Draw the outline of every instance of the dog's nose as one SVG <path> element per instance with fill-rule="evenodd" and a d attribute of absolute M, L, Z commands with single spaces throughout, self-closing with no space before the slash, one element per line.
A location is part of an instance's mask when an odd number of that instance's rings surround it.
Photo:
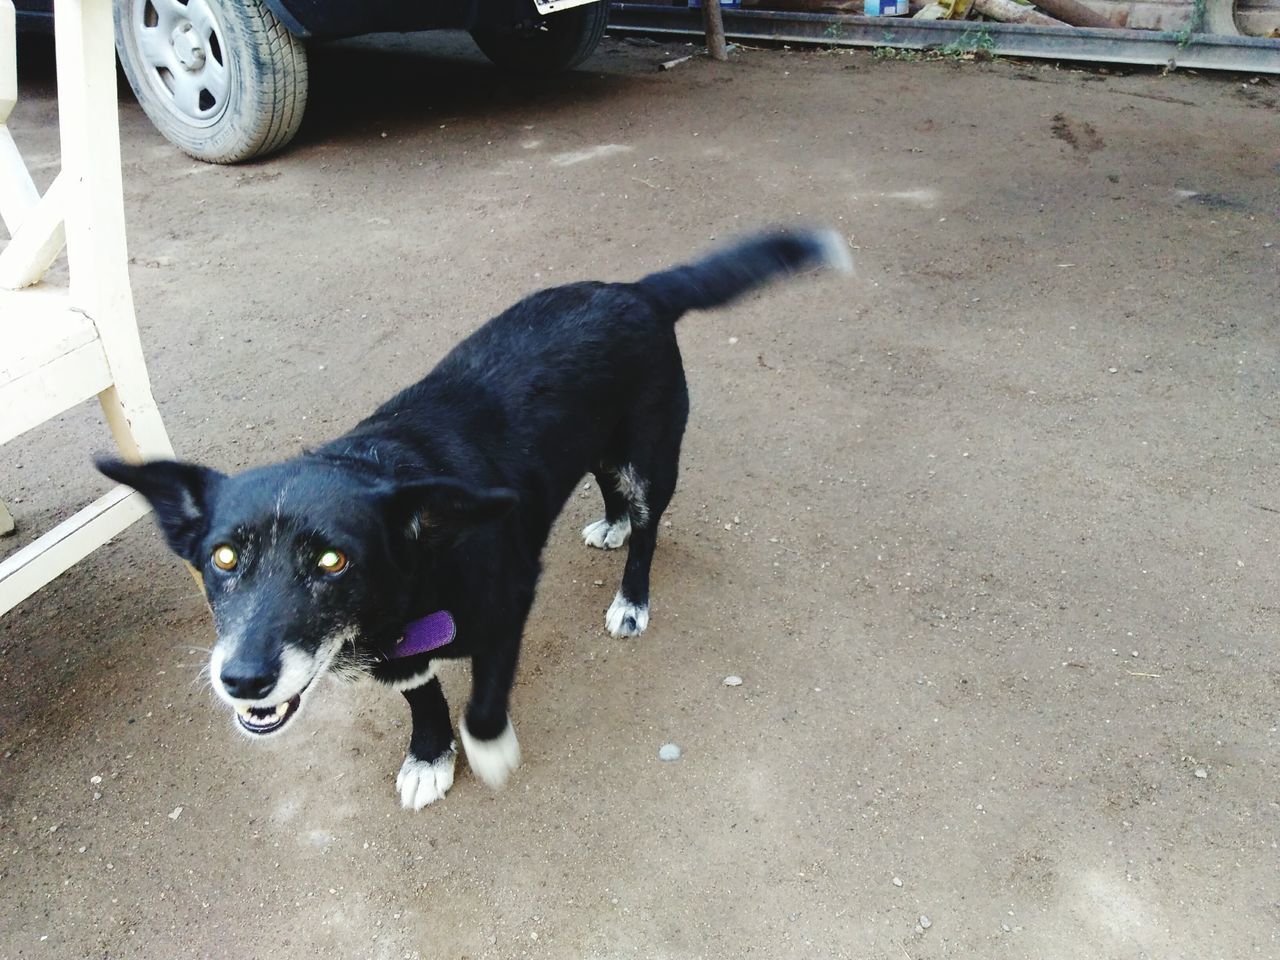
<path fill-rule="evenodd" d="M 220 679 L 227 692 L 236 699 L 253 700 L 264 698 L 276 686 L 277 676 L 265 663 L 246 661 L 229 661 L 224 664 L 220 673 Z"/>

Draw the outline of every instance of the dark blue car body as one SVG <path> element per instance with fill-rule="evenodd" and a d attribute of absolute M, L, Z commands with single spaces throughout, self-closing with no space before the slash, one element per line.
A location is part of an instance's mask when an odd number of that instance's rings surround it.
<path fill-rule="evenodd" d="M 263 0 L 292 34 L 304 38 L 331 39 L 380 32 L 405 32 L 450 28 L 467 29 L 497 23 L 510 23 L 527 14 L 532 4 L 527 0 L 381 0 Z M 15 0 L 19 29 L 52 32 L 53 0 Z"/>

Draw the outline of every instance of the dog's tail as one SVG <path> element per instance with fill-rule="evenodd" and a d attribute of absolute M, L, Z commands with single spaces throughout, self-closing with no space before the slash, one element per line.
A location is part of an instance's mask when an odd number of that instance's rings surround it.
<path fill-rule="evenodd" d="M 825 266 L 843 273 L 852 272 L 851 258 L 844 237 L 833 229 L 775 230 L 749 237 L 694 262 L 649 275 L 635 283 L 641 292 L 669 315 L 672 323 L 689 310 L 713 308 L 726 304 L 782 275 L 789 275 L 814 267 Z"/>

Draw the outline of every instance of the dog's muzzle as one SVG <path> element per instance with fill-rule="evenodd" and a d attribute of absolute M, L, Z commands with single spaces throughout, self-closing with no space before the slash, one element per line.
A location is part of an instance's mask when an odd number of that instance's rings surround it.
<path fill-rule="evenodd" d="M 286 650 L 274 677 L 268 676 L 268 669 L 245 666 L 233 661 L 229 682 L 225 655 L 222 650 L 215 648 L 210 667 L 215 693 L 234 710 L 238 727 L 245 733 L 257 738 L 278 733 L 301 712 L 304 697 L 316 678 L 328 667 L 328 659 L 318 663 L 315 658 L 295 650 Z"/>

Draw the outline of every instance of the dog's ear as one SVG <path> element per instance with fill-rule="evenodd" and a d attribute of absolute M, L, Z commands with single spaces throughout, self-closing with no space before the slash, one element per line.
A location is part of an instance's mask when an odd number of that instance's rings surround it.
<path fill-rule="evenodd" d="M 393 528 L 404 530 L 411 537 L 422 535 L 453 536 L 473 527 L 496 520 L 507 514 L 519 500 L 515 491 L 505 488 L 476 488 L 457 480 L 446 478 L 428 478 L 398 485 L 386 491 L 383 497 L 384 506 Z"/>
<path fill-rule="evenodd" d="M 222 473 L 195 464 L 163 460 L 135 464 L 112 458 L 95 459 L 96 468 L 110 478 L 140 492 L 151 503 L 170 548 L 188 562 L 198 566 L 202 559 L 196 555 L 200 542 L 208 530 L 211 497 L 218 484 L 226 478 Z"/>

